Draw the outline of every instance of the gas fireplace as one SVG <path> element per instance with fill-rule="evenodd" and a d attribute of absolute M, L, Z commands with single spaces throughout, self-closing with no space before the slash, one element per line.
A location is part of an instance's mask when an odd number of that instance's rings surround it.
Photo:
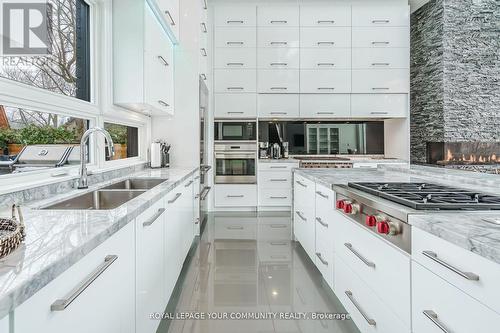
<path fill-rule="evenodd" d="M 500 174 L 500 142 L 427 142 L 427 163 L 441 166 L 449 168 L 469 170 Z"/>

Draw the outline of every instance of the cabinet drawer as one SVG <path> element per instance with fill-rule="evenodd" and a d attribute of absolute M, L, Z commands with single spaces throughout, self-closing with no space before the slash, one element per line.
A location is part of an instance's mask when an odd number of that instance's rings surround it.
<path fill-rule="evenodd" d="M 261 262 L 287 262 L 291 261 L 291 244 L 290 240 L 271 240 L 269 241 L 259 241 L 258 246 L 259 258 Z"/>
<path fill-rule="evenodd" d="M 215 80 L 215 92 L 222 93 L 233 93 L 256 92 L 256 75 L 255 70 L 224 70 L 220 69 L 218 70 L 214 70 Z"/>
<path fill-rule="evenodd" d="M 259 163 L 259 170 L 262 171 L 268 170 L 273 171 L 290 171 L 294 168 L 298 168 L 298 161 L 292 160 L 284 160 L 282 161 L 276 162 L 272 162 L 266 163 L 268 162 Z"/>
<path fill-rule="evenodd" d="M 258 28 L 257 32 L 258 36 L 258 47 L 299 47 L 299 28 L 285 28 L 276 27 L 272 28 Z"/>
<path fill-rule="evenodd" d="M 309 26 L 313 27 L 324 26 L 351 26 L 351 10 L 350 6 L 322 6 L 316 5 L 314 6 L 300 6 L 300 22 L 301 26 Z"/>
<path fill-rule="evenodd" d="M 215 117 L 236 118 L 255 118 L 257 114 L 257 98 L 256 94 L 240 94 L 237 93 L 233 94 L 214 94 L 215 102 Z"/>
<path fill-rule="evenodd" d="M 318 269 L 329 286 L 333 289 L 334 287 L 334 256 L 333 243 L 331 242 L 320 240 L 319 241 L 317 237 L 316 242 L 316 257 L 315 264 Z"/>
<path fill-rule="evenodd" d="M 299 69 L 299 48 L 258 48 L 258 69 Z"/>
<path fill-rule="evenodd" d="M 367 69 L 372 68 L 376 69 L 385 68 L 409 68 L 410 54 L 409 48 L 354 48 L 352 51 L 352 69 Z"/>
<path fill-rule="evenodd" d="M 257 205 L 257 186 L 255 185 L 230 184 L 226 185 L 219 184 L 215 186 L 215 206 L 220 207 L 253 207 Z"/>
<path fill-rule="evenodd" d="M 292 175 L 290 171 L 260 171 L 258 175 L 258 180 L 259 188 L 280 189 L 286 189 L 291 190 L 291 183 Z"/>
<path fill-rule="evenodd" d="M 371 6 L 363 4 L 358 6 L 356 5 L 352 6 L 352 25 L 355 26 L 371 27 L 390 26 L 409 26 L 409 6 L 405 5 L 395 6 L 387 6 L 381 5 Z"/>
<path fill-rule="evenodd" d="M 254 219 L 247 219 L 239 217 L 218 217 L 214 217 L 215 223 L 215 239 L 242 239 L 249 240 L 256 239 L 257 233 L 257 227 Z"/>
<path fill-rule="evenodd" d="M 215 48 L 223 47 L 227 47 L 238 48 L 245 47 L 249 48 L 252 47 L 256 47 L 256 35 L 255 28 L 217 28 L 215 32 Z"/>
<path fill-rule="evenodd" d="M 239 69 L 256 68 L 256 53 L 248 49 L 244 48 L 217 48 L 216 51 L 214 68 L 220 69 L 224 69 L 228 68 L 233 69 Z"/>
<path fill-rule="evenodd" d="M 266 26 L 270 27 L 283 26 L 299 26 L 299 6 L 259 6 L 257 10 L 257 18 L 258 26 Z"/>
<path fill-rule="evenodd" d="M 258 230 L 259 240 L 290 240 L 291 235 L 291 231 L 290 218 L 288 217 L 286 221 L 283 221 L 275 218 L 270 220 L 269 223 L 263 223 L 259 220 Z"/>
<path fill-rule="evenodd" d="M 309 28 L 305 28 L 301 28 L 300 33 L 301 36 L 300 41 L 300 47 L 305 48 L 351 48 L 351 29 L 346 27 L 321 27 Z"/>
<path fill-rule="evenodd" d="M 295 93 L 299 93 L 299 70 L 259 70 L 257 74 L 258 78 L 258 93 L 273 93 L 278 94 Z"/>
<path fill-rule="evenodd" d="M 354 95 L 351 95 L 351 111 L 352 117 L 406 117 L 408 113 L 408 96 L 405 94 L 358 94 Z"/>
<path fill-rule="evenodd" d="M 258 94 L 258 113 L 259 117 L 286 118 L 295 117 L 299 116 L 299 94 Z"/>
<path fill-rule="evenodd" d="M 409 69 L 379 69 L 375 70 L 352 70 L 352 93 L 366 93 L 370 94 L 385 93 L 409 93 Z"/>
<path fill-rule="evenodd" d="M 352 27 L 352 48 L 377 48 L 398 47 L 409 48 L 410 40 L 408 27 L 382 27 L 374 29 L 375 28 L 366 28 L 360 27 L 358 28 Z"/>
<path fill-rule="evenodd" d="M 300 116 L 307 118 L 323 118 L 338 117 L 343 118 L 351 116 L 350 107 L 350 95 L 346 94 L 304 94 L 300 96 Z"/>
<path fill-rule="evenodd" d="M 256 6 L 216 6 L 215 11 L 215 25 L 218 27 L 251 26 L 256 26 Z"/>
<path fill-rule="evenodd" d="M 259 206 L 291 206 L 292 199 L 291 198 L 291 189 L 286 189 L 280 188 L 276 189 L 266 188 L 260 188 L 259 191 Z"/>
<path fill-rule="evenodd" d="M 361 332 L 368 333 L 366 332 L 401 333 L 410 333 L 410 325 L 405 325 L 399 318 L 394 315 L 380 299 L 360 278 L 335 252 L 335 263 L 336 267 L 334 273 L 335 289 L 335 293 L 350 315 L 354 322 Z"/>
<path fill-rule="evenodd" d="M 338 93 L 346 94 L 351 92 L 351 70 L 332 70 L 328 71 L 320 70 L 301 70 L 300 75 L 301 84 L 300 89 L 300 93 L 323 93 L 327 94 Z"/>
<path fill-rule="evenodd" d="M 417 228 L 412 228 L 412 253 L 413 259 L 434 273 L 471 296 L 500 313 L 500 287 L 497 282 L 500 281 L 500 265 L 490 261 L 476 254 L 455 245 L 428 233 Z"/>
<path fill-rule="evenodd" d="M 324 49 L 326 48 L 317 49 L 308 48 L 300 50 L 300 59 L 301 69 L 351 69 L 351 50 L 348 48 L 332 48 Z"/>
<path fill-rule="evenodd" d="M 360 276 L 369 287 L 372 288 L 392 312 L 399 317 L 402 322 L 409 327 L 411 314 L 410 309 L 410 260 L 409 256 L 373 234 L 364 229 L 338 212 L 333 212 L 335 220 L 339 223 L 335 223 L 335 252 L 356 274 Z M 386 282 L 391 280 L 391 284 Z"/>
<path fill-rule="evenodd" d="M 492 328 L 500 326 L 500 315 L 494 312 L 441 278 L 437 276 L 416 262 L 412 262 L 412 307 L 413 333 L 442 333 L 443 331 L 457 333 L 482 332 L 492 332 Z M 443 329 L 437 326 L 442 325 Z"/>

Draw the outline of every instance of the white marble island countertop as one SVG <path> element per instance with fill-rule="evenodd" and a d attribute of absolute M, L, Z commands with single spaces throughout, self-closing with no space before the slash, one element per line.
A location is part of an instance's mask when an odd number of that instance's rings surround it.
<path fill-rule="evenodd" d="M 335 185 L 346 185 L 350 182 L 429 182 L 469 189 L 473 191 L 489 193 L 500 197 L 500 176 L 448 170 L 418 166 L 412 167 L 411 169 L 405 168 L 353 169 L 296 169 L 295 172 L 305 177 L 328 187 Z M 416 211 L 416 213 L 409 216 L 408 222 L 414 226 L 479 255 L 500 264 L 500 211 L 436 212 L 430 212 Z"/>
<path fill-rule="evenodd" d="M 197 171 L 198 168 L 186 169 L 174 169 L 146 169 L 123 177 L 117 178 L 91 186 L 88 190 L 72 190 L 65 194 L 56 195 L 46 200 L 33 202 L 23 207 L 23 212 L 26 229 L 26 238 L 23 244 L 11 254 L 0 260 L 0 318 L 4 317 L 10 311 L 30 297 L 127 224 Z M 162 178 L 168 180 L 113 210 L 43 210 L 37 209 L 50 203 L 88 192 L 129 177 Z M 7 216 L 6 212 L 2 212 L 2 216 Z"/>

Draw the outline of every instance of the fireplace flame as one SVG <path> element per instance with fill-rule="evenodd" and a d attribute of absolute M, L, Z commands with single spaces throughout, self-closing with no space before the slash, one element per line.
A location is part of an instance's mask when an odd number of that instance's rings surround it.
<path fill-rule="evenodd" d="M 467 156 L 464 154 L 458 155 L 458 156 L 453 154 L 450 149 L 447 149 L 446 153 L 445 162 L 450 162 L 473 163 L 493 163 L 497 162 L 500 163 L 500 158 L 495 154 L 494 153 L 490 155 L 481 155 L 471 154 Z"/>

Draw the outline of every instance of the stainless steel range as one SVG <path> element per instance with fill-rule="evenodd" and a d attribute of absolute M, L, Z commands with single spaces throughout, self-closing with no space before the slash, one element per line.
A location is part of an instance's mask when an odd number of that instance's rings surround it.
<path fill-rule="evenodd" d="M 408 216 L 412 214 L 446 211 L 475 211 L 500 210 L 500 197 L 490 195 L 463 189 L 428 183 L 350 183 L 346 185 L 334 185 L 333 188 L 337 195 L 336 210 L 349 217 L 369 230 L 377 234 L 406 252 L 411 254 L 411 227 L 408 223 Z"/>

